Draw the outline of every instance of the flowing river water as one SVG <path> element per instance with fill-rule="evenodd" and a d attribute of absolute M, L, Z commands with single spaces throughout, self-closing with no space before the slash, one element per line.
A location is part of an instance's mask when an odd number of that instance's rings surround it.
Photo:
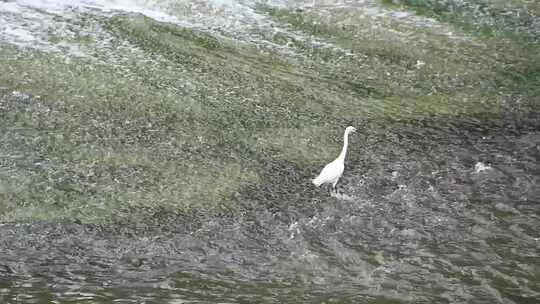
<path fill-rule="evenodd" d="M 233 194 L 236 207 L 235 211 L 207 212 L 197 209 L 172 218 L 156 215 L 151 220 L 123 225 L 102 226 L 78 220 L 3 221 L 0 225 L 0 303 L 538 303 L 540 296 L 540 136 L 538 113 L 525 117 L 517 117 L 508 112 L 500 125 L 478 120 L 454 121 L 395 122 L 387 126 L 369 122 L 358 125 L 358 132 L 351 136 L 351 147 L 338 194 L 331 195 L 324 189 L 315 189 L 310 180 L 320 167 L 306 173 L 297 162 L 281 159 L 261 165 L 269 174 L 260 185 L 245 185 Z M 162 21 L 171 22 L 262 45 L 270 44 L 264 37 L 274 26 L 271 21 L 257 15 L 248 1 L 153 1 L 88 1 L 73 6 L 69 1 L 3 1 L 0 14 L 0 39 L 21 47 L 34 47 L 73 56 L 87 56 L 83 49 L 61 44 L 50 45 L 44 42 L 37 17 L 57 24 L 51 31 L 70 31 L 79 26 L 78 22 L 53 20 L 55 13 L 78 15 L 81 11 L 102 16 L 136 12 Z M 385 13 L 368 1 L 276 1 L 272 5 L 341 6 L 365 5 L 365 12 L 383 17 Z M 0 110 L 8 111 L 13 103 L 25 108 L 40 98 L 3 87 Z M 386 13 L 410 23 L 422 21 L 410 13 Z M 16 167 L 5 163 L 1 177 L 6 179 Z M 174 3 L 177 15 L 167 15 Z M 425 19 L 429 23 L 444 28 L 431 19 Z M 106 49 L 109 42 L 105 38 L 101 47 Z"/>

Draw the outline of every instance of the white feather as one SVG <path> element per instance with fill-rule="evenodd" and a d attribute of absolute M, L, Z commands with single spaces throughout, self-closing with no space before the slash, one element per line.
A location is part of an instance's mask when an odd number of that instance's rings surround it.
<path fill-rule="evenodd" d="M 312 181 L 315 186 L 319 186 L 327 183 L 332 184 L 333 189 L 334 188 L 342 175 L 344 170 L 344 162 L 348 146 L 348 134 L 357 130 L 353 127 L 350 126 L 345 129 L 344 138 L 344 142 L 342 150 L 338 158 L 328 164 L 324 167 L 319 175 Z"/>

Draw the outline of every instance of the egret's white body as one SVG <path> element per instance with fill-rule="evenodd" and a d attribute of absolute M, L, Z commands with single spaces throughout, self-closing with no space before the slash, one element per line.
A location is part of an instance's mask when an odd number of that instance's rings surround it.
<path fill-rule="evenodd" d="M 319 175 L 312 181 L 314 185 L 318 187 L 323 184 L 332 184 L 332 188 L 335 189 L 336 185 L 343 173 L 344 169 L 344 165 L 345 157 L 347 152 L 348 144 L 348 135 L 356 131 L 354 127 L 350 126 L 345 129 L 344 136 L 344 141 L 342 150 L 339 156 L 333 161 L 328 164 L 324 167 Z"/>

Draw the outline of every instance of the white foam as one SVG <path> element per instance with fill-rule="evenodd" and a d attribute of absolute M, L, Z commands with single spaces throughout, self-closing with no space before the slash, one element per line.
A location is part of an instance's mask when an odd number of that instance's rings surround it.
<path fill-rule="evenodd" d="M 34 8 L 56 13 L 62 13 L 67 10 L 75 8 L 82 9 L 88 8 L 99 9 L 105 12 L 118 11 L 123 11 L 127 12 L 140 13 L 160 21 L 178 22 L 178 19 L 160 10 L 155 10 L 144 4 L 149 1 L 123 0 L 109 0 L 111 1 L 101 0 L 71 1 L 67 0 L 19 0 L 10 4 L 12 12 L 19 12 L 16 7 L 13 6 L 14 3 L 20 7 Z"/>
<path fill-rule="evenodd" d="M 4 13 L 17 13 L 19 10 L 19 6 L 17 3 L 13 2 L 0 2 L 0 11 Z"/>
<path fill-rule="evenodd" d="M 477 162 L 475 165 L 475 173 L 479 173 L 486 170 L 490 170 L 491 168 L 492 167 L 481 162 Z"/>
<path fill-rule="evenodd" d="M 331 193 L 331 197 L 332 197 L 345 201 L 353 202 L 357 200 L 358 199 L 354 197 L 344 193 Z"/>
<path fill-rule="evenodd" d="M 345 56 L 360 57 L 366 56 L 337 46 L 331 42 L 322 41 L 308 33 L 297 31 L 279 23 L 275 23 L 267 13 L 257 11 L 256 5 L 261 4 L 279 7 L 314 9 L 325 11 L 341 7 L 360 8 L 364 15 L 374 18 L 389 16 L 400 19 L 402 23 L 417 18 L 412 14 L 407 16 L 398 13 L 397 17 L 383 9 L 372 0 L 315 0 L 144 0 L 83 0 L 79 1 L 63 0 L 17 0 L 8 2 L 0 1 L 0 43 L 7 43 L 70 55 L 92 57 L 94 53 L 87 45 L 78 46 L 77 37 L 88 36 L 95 41 L 98 47 L 107 51 L 110 47 L 111 34 L 105 30 L 98 32 L 94 31 L 101 26 L 95 23 L 93 27 L 85 28 L 86 23 L 76 23 L 74 29 L 72 21 L 81 17 L 81 13 L 101 14 L 109 16 L 119 12 L 138 13 L 159 21 L 174 23 L 184 27 L 210 32 L 214 35 L 277 50 L 292 58 L 305 56 L 302 52 L 298 53 L 294 46 L 277 44 L 272 38 L 277 33 L 283 33 L 295 41 L 303 41 L 311 44 L 315 47 L 329 49 L 339 52 Z"/>
<path fill-rule="evenodd" d="M 9 25 L 5 25 L 7 26 L 2 27 L 0 34 L 0 35 L 4 35 L 7 37 L 16 41 L 25 42 L 35 41 L 36 37 L 29 31 L 20 27 L 14 27 Z M 0 20 L 3 21 L 1 18 Z"/>

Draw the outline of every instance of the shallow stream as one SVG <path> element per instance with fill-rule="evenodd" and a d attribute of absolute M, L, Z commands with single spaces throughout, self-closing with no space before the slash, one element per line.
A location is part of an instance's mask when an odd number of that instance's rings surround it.
<path fill-rule="evenodd" d="M 0 224 L 0 303 L 539 303 L 540 295 L 540 123 L 538 112 L 518 117 L 509 109 L 498 121 L 426 119 L 421 121 L 397 119 L 390 124 L 360 118 L 339 123 L 355 122 L 359 132 L 351 136 L 351 148 L 337 194 L 330 194 L 325 188 L 314 188 L 310 181 L 319 169 L 319 165 L 306 168 L 295 154 L 250 151 L 240 163 L 251 164 L 248 154 L 257 158 L 262 183 L 243 185 L 232 193 L 235 208 L 209 212 L 203 208 L 173 214 L 165 207 L 130 205 L 136 212 L 153 214 L 144 221 L 105 226 L 78 219 L 36 220 L 5 221 Z M 102 1 L 88 1 L 87 7 L 66 9 L 66 1 L 3 1 L 0 19 L 9 22 L 7 27 L 0 26 L 0 40 L 7 44 L 26 48 L 29 43 L 49 52 L 86 57 L 85 49 L 43 42 L 35 18 L 40 14 L 58 23 L 50 31 L 76 31 L 80 23 L 56 19 L 51 15 L 57 10 L 107 16 L 130 1 L 111 1 L 116 5 L 106 10 Z M 144 9 L 131 3 L 131 9 L 168 22 L 182 17 L 166 15 L 164 8 L 174 6 L 200 13 L 199 22 L 220 22 L 241 11 L 242 18 L 218 29 L 208 23 L 206 31 L 242 41 L 272 47 L 265 33 L 273 28 L 270 19 L 258 28 L 252 22 L 266 18 L 246 10 L 247 1 L 213 1 L 215 6 L 205 5 L 200 1 L 171 1 L 153 5 L 140 1 Z M 27 133 L 19 130 L 26 126 L 8 127 L 4 126 L 1 178 L 6 180 L 30 165 L 14 155 Z M 0 110 L 7 119 L 23 119 L 6 113 L 31 113 L 41 106 L 39 97 L 15 92 L 7 83 L 0 83 Z M 411 24 L 421 19 L 410 12 L 393 13 L 385 11 L 369 1 L 357 1 L 354 5 L 365 5 L 366 14 L 384 18 L 406 18 Z M 349 1 L 320 1 L 321 8 L 350 5 Z M 336 126 L 332 143 L 339 150 L 341 126 Z M 391 114 L 403 105 L 375 104 Z M 154 81 L 164 87 L 177 85 L 166 78 Z M 98 48 L 119 47 L 106 38 Z M 299 5 L 300 1 L 275 1 L 275 5 Z M 99 58 L 119 65 L 121 58 Z M 445 31 L 434 19 L 422 19 Z M 193 87 L 209 79 L 193 79 Z M 146 56 L 134 48 L 135 59 Z M 198 28 L 193 19 L 181 20 Z M 200 94 L 191 92 L 188 84 L 183 94 Z M 54 162 L 44 156 L 42 163 Z M 29 207 L 20 199 L 20 208 Z"/>

